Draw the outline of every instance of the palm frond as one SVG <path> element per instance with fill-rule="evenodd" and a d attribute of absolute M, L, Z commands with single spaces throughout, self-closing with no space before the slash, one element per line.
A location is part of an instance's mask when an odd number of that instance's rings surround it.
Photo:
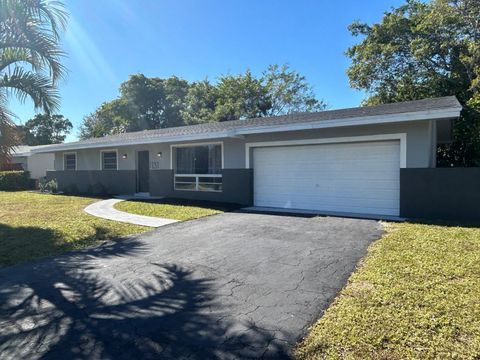
<path fill-rule="evenodd" d="M 27 63 L 31 65 L 33 70 L 38 71 L 45 65 L 40 60 L 39 56 L 32 56 L 31 49 L 21 48 L 7 48 L 5 49 L 0 49 L 0 73 L 8 70 L 11 66 L 20 64 Z"/>
<path fill-rule="evenodd" d="M 57 41 L 58 40 L 60 31 L 65 29 L 68 18 L 68 13 L 63 3 L 59 1 L 49 0 L 0 0 L 0 22 L 13 18 L 28 18 L 31 22 L 35 22 L 37 26 L 43 28 L 44 30 L 48 28 L 53 34 Z"/>
<path fill-rule="evenodd" d="M 0 78 L 0 88 L 7 88 L 7 93 L 11 93 L 17 97 L 19 101 L 24 102 L 28 96 L 33 100 L 36 109 L 41 109 L 48 113 L 57 109 L 58 109 L 60 97 L 56 88 L 52 83 L 49 77 L 38 73 L 27 71 L 20 67 L 16 67 L 11 74 L 4 74 L 2 78 Z"/>
<path fill-rule="evenodd" d="M 28 22 L 27 20 L 17 19 L 12 19 L 0 25 L 0 30 L 2 25 L 7 28 L 7 31 L 0 31 L 0 53 L 6 51 L 17 51 L 21 49 L 29 51 L 30 55 L 27 61 L 32 64 L 34 71 L 47 70 L 55 83 L 59 79 L 64 77 L 65 73 L 65 68 L 61 63 L 61 58 L 66 55 L 59 47 L 58 42 L 52 34 L 37 27 L 35 23 Z M 8 29 L 15 29 L 13 32 Z"/>
<path fill-rule="evenodd" d="M 68 18 L 68 12 L 67 12 L 64 4 L 59 1 L 31 0 L 21 0 L 25 5 L 28 15 L 33 18 L 40 20 L 42 24 L 48 24 L 51 28 L 57 40 L 59 39 L 59 30 L 65 30 Z"/>
<path fill-rule="evenodd" d="M 59 46 L 60 29 L 64 31 L 68 16 L 65 6 L 59 1 L 53 0 L 0 0 L 0 161 L 4 161 L 18 139 L 12 119 L 14 115 L 8 110 L 7 101 L 9 96 L 13 95 L 23 102 L 28 96 L 32 99 L 36 109 L 41 109 L 48 113 L 57 109 L 59 105 L 59 95 L 56 89 L 57 80 L 64 76 L 66 71 L 60 60 L 65 55 Z"/>

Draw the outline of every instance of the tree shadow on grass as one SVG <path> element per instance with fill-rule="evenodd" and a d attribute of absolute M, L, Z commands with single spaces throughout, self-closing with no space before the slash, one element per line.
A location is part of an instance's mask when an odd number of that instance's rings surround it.
<path fill-rule="evenodd" d="M 175 264 L 149 263 L 144 258 L 134 259 L 148 251 L 146 244 L 133 237 L 120 241 L 108 243 L 98 247 L 70 253 L 43 261 L 0 270 L 0 351 L 2 358 L 57 359 L 179 359 L 183 358 L 196 359 L 278 358 L 287 357 L 285 349 L 276 342 L 270 332 L 257 328 L 251 324 L 228 320 L 228 309 L 222 309 L 216 298 L 212 279 L 199 277 L 193 270 Z"/>
<path fill-rule="evenodd" d="M 65 240 L 65 235 L 58 231 L 52 229 L 28 226 L 28 227 L 17 226 L 13 227 L 5 224 L 0 223 L 0 267 L 12 265 L 32 260 L 60 254 L 66 251 L 80 249 L 109 239 L 111 230 L 97 225 L 94 229 L 94 233 L 90 234 L 71 242 Z"/>

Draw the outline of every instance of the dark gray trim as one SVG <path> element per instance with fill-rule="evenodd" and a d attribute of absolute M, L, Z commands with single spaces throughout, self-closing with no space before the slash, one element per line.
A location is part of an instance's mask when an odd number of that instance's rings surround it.
<path fill-rule="evenodd" d="M 59 191 L 74 193 L 78 192 L 87 194 L 104 195 L 131 194 L 135 193 L 136 187 L 136 170 L 106 170 L 84 171 L 80 170 L 78 171 L 47 171 L 47 180 L 56 179 L 59 186 Z"/>
<path fill-rule="evenodd" d="M 161 169 L 163 170 L 150 170 L 150 194 L 153 196 L 162 196 L 169 197 L 173 196 L 173 170 L 167 170 Z"/>
<path fill-rule="evenodd" d="M 223 192 L 208 192 L 186 191 L 175 191 L 173 182 L 174 174 L 173 170 L 150 170 L 150 194 L 153 196 L 160 196 L 196 200 L 201 200 L 231 203 L 249 206 L 253 204 L 253 169 L 222 169 L 223 188 Z"/>
<path fill-rule="evenodd" d="M 475 222 L 480 221 L 480 168 L 442 168 L 420 169 L 406 168 L 408 169 L 401 169 L 400 176 L 401 189 L 400 200 L 400 214 L 402 217 L 435 220 L 462 221 Z"/>

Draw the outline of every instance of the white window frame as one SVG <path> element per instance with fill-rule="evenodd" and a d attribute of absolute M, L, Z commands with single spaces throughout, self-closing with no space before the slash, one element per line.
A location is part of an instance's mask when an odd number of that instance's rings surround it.
<path fill-rule="evenodd" d="M 407 133 L 396 133 L 394 134 L 385 134 L 361 136 L 343 137 L 314 139 L 294 140 L 263 142 L 254 142 L 245 144 L 245 165 L 248 170 L 250 167 L 250 148 L 263 147 L 291 146 L 300 145 L 314 145 L 329 144 L 344 143 L 367 142 L 379 141 L 398 140 L 400 143 L 400 168 L 407 168 Z"/>
<path fill-rule="evenodd" d="M 103 171 L 118 171 L 119 167 L 118 149 L 103 149 L 105 150 L 100 150 L 100 170 Z M 116 168 L 115 170 L 111 169 L 104 169 L 103 158 L 103 153 L 109 153 L 111 152 L 115 152 L 116 154 Z"/>
<path fill-rule="evenodd" d="M 77 161 L 78 159 L 77 152 L 64 152 L 62 158 L 62 171 L 77 171 L 78 161 Z M 65 156 L 68 155 L 75 155 L 75 169 L 73 170 L 69 170 L 65 169 Z"/>
<path fill-rule="evenodd" d="M 223 192 L 223 178 L 222 174 L 210 174 L 206 175 L 202 174 L 174 174 L 174 190 L 177 191 L 181 191 L 202 192 Z M 222 179 L 221 188 L 221 190 L 202 190 L 200 189 L 201 181 L 200 183 L 200 178 L 218 178 Z M 177 182 L 176 177 L 182 178 L 180 177 L 185 177 L 189 178 L 190 177 L 194 179 L 194 182 L 190 182 L 195 184 L 195 189 L 177 189 L 176 186 Z"/>

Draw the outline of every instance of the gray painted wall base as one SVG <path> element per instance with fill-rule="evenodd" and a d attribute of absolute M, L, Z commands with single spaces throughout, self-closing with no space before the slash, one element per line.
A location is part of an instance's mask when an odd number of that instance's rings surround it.
<path fill-rule="evenodd" d="M 58 180 L 59 190 L 68 193 L 81 193 L 99 195 L 132 194 L 136 192 L 136 171 L 132 170 L 121 170 L 113 171 L 109 170 L 83 171 L 48 171 L 46 177 L 48 181 L 54 179 Z"/>
<path fill-rule="evenodd" d="M 401 169 L 400 177 L 401 185 L 400 213 L 402 217 L 435 220 L 462 221 L 471 222 L 480 222 L 480 168 L 445 168 L 411 169 Z"/>
<path fill-rule="evenodd" d="M 150 170 L 150 194 L 153 196 L 161 196 L 185 199 L 210 201 L 231 203 L 249 206 L 253 204 L 253 169 L 222 169 L 223 192 L 217 192 L 178 191 L 174 189 L 174 174 L 173 170 Z"/>
<path fill-rule="evenodd" d="M 480 168 L 409 168 L 400 170 L 400 217 L 405 218 L 414 218 L 436 220 L 480 222 Z M 221 172 L 223 176 L 223 192 L 174 191 L 174 170 L 150 170 L 150 194 L 153 196 L 232 203 L 247 206 L 253 206 L 253 169 L 225 169 Z M 66 192 L 104 195 L 131 194 L 136 193 L 136 170 L 120 170 L 116 171 L 47 171 L 47 180 L 57 179 L 60 191 Z"/>

